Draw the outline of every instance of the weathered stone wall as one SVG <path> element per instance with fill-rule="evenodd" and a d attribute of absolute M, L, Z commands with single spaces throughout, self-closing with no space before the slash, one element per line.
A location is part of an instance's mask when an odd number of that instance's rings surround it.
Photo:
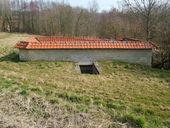
<path fill-rule="evenodd" d="M 26 50 L 20 49 L 20 59 L 26 61 L 34 61 L 38 60 L 53 61 L 65 61 L 84 62 L 91 62 L 103 60 L 118 60 L 133 63 L 138 63 L 147 65 L 151 65 L 152 59 L 152 50 L 115 50 L 117 49 L 109 50 Z"/>

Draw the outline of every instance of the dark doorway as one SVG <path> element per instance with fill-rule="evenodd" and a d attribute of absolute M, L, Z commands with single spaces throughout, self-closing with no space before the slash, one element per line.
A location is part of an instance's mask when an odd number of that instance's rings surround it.
<path fill-rule="evenodd" d="M 95 75 L 99 74 L 99 72 L 95 65 L 93 64 L 91 65 L 79 65 L 80 69 L 82 74 L 97 74 Z"/>

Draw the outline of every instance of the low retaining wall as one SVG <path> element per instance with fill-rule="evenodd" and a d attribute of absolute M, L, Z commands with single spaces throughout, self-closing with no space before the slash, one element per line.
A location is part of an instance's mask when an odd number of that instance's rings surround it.
<path fill-rule="evenodd" d="M 39 60 L 52 61 L 64 61 L 83 62 L 91 62 L 109 60 L 118 60 L 126 62 L 134 63 L 138 63 L 147 65 L 151 66 L 152 58 L 152 50 L 115 50 L 117 49 L 111 50 L 106 50 L 108 49 L 100 50 L 28 50 L 20 49 L 19 56 L 20 56 L 20 60 L 27 61 L 35 61 Z"/>

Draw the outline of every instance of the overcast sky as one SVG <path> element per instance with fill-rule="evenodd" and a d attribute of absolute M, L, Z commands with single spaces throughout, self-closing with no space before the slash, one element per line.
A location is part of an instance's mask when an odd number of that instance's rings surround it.
<path fill-rule="evenodd" d="M 108 10 L 112 8 L 113 7 L 114 7 L 118 8 L 120 4 L 120 1 L 119 3 L 120 0 L 96 0 L 98 4 L 99 8 L 99 11 L 106 10 Z M 88 5 L 91 0 L 66 0 L 70 5 L 75 6 L 82 6 L 80 7 L 88 8 Z"/>

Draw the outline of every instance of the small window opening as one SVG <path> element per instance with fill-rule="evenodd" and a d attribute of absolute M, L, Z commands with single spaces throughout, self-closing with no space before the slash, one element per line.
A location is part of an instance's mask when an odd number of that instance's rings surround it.
<path fill-rule="evenodd" d="M 80 69 L 82 74 L 94 74 L 98 75 L 99 73 L 99 72 L 95 65 L 93 64 L 91 65 L 79 65 Z"/>

